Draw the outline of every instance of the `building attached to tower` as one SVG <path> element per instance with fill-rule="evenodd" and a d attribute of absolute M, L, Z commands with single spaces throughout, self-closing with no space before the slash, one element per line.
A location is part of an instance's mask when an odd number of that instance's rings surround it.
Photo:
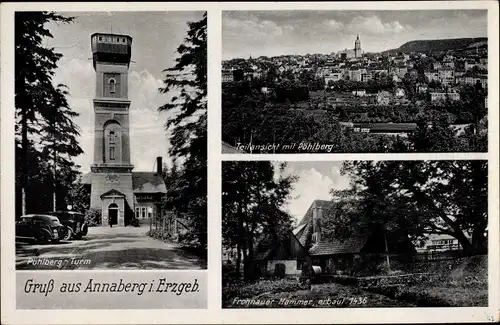
<path fill-rule="evenodd" d="M 93 101 L 95 122 L 94 123 L 94 155 L 90 173 L 84 176 L 84 182 L 91 185 L 91 196 L 90 207 L 102 209 L 102 225 L 107 227 L 109 223 L 121 226 L 126 226 L 132 224 L 132 219 L 137 218 L 142 223 L 148 223 L 157 216 L 161 215 L 161 200 L 166 194 L 166 188 L 162 174 L 162 157 L 157 158 L 155 172 L 132 172 L 134 167 L 131 163 L 130 138 L 130 119 L 129 110 L 131 102 L 128 98 L 128 72 L 131 56 L 132 37 L 125 35 L 96 33 L 91 36 L 91 45 L 93 57 L 93 64 L 96 74 L 96 84 L 95 97 Z"/>
<path fill-rule="evenodd" d="M 362 58 L 363 54 L 363 52 L 361 46 L 361 42 L 359 38 L 359 33 L 355 41 L 354 49 L 346 49 L 342 51 L 337 52 L 337 53 L 336 57 L 343 60 L 355 58 Z"/>

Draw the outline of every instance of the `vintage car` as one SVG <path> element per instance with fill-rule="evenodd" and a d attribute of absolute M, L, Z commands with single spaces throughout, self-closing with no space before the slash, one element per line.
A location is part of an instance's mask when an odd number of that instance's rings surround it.
<path fill-rule="evenodd" d="M 65 227 L 63 237 L 64 240 L 76 239 L 80 239 L 88 233 L 88 225 L 86 224 L 84 214 L 78 212 L 72 211 L 57 211 L 53 212 L 47 212 L 47 214 L 57 217 L 64 226 Z"/>
<path fill-rule="evenodd" d="M 21 241 L 32 241 L 43 244 L 51 242 L 55 243 L 59 242 L 63 233 L 64 227 L 60 222 L 58 218 L 54 216 L 42 214 L 21 215 L 21 220 L 15 223 L 15 230 L 16 240 Z"/>

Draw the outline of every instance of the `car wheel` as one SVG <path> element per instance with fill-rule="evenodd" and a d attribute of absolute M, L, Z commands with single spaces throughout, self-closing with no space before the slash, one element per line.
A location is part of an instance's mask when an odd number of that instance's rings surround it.
<path fill-rule="evenodd" d="M 38 244 L 46 244 L 50 241 L 50 237 L 49 236 L 46 232 L 43 231 L 37 234 L 36 240 Z"/>
<path fill-rule="evenodd" d="M 83 236 L 87 235 L 88 231 L 88 226 L 86 225 L 84 225 L 81 233 L 81 236 Z"/>
<path fill-rule="evenodd" d="M 65 231 L 65 233 L 63 237 L 64 240 L 71 240 L 72 236 L 73 238 L 73 233 L 69 227 L 67 227 Z"/>

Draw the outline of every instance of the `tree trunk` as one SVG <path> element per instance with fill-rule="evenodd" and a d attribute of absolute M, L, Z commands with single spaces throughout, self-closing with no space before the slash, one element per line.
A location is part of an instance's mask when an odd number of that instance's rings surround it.
<path fill-rule="evenodd" d="M 471 243 L 464 234 L 463 231 L 459 230 L 455 230 L 454 232 L 454 236 L 462 247 L 465 256 L 470 256 L 475 254 L 475 251 Z"/>
<path fill-rule="evenodd" d="M 241 268 L 241 246 L 239 242 L 237 244 L 237 249 L 236 266 L 236 270 L 238 277 L 239 278 L 241 274 L 240 272 Z"/>
<path fill-rule="evenodd" d="M 387 238 L 387 234 L 388 233 L 384 232 L 385 249 L 386 257 L 386 262 L 388 270 L 390 270 L 391 269 L 390 264 L 389 254 Z"/>
<path fill-rule="evenodd" d="M 21 126 L 22 130 L 21 151 L 21 157 L 22 155 L 21 162 L 21 171 L 22 175 L 21 180 L 22 196 L 21 201 L 22 199 L 22 215 L 27 214 L 27 188 L 29 180 L 28 155 L 28 135 L 27 116 L 25 111 L 23 109 L 22 115 Z"/>
<path fill-rule="evenodd" d="M 485 231 L 485 227 L 480 226 L 476 226 L 473 230 L 471 244 L 473 250 L 475 254 L 483 254 L 487 253 L 487 241 L 484 233 Z"/>
<path fill-rule="evenodd" d="M 247 271 L 246 278 L 248 280 L 254 280 L 255 276 L 254 267 L 253 245 L 253 235 L 250 235 L 248 239 L 248 249 L 247 262 L 245 262 L 245 267 Z"/>
<path fill-rule="evenodd" d="M 56 142 L 54 137 L 54 159 L 53 178 L 53 211 L 55 212 L 57 208 L 56 202 L 57 203 L 56 199 L 57 195 L 56 193 L 57 189 L 57 175 L 56 177 L 57 169 L 57 157 Z"/>

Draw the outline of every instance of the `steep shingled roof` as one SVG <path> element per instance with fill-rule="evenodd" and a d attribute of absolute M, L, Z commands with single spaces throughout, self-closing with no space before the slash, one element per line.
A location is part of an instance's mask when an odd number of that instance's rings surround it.
<path fill-rule="evenodd" d="M 162 176 L 156 173 L 152 172 L 133 172 L 132 175 L 133 193 L 165 193 L 167 192 L 165 184 Z"/>
<path fill-rule="evenodd" d="M 323 200 L 314 200 L 304 216 L 301 220 L 298 225 L 293 231 L 294 234 L 301 244 L 301 245 L 305 246 L 308 238 L 312 235 L 312 223 L 313 207 L 320 207 L 325 210 L 331 209 L 333 205 L 333 201 Z"/>
<path fill-rule="evenodd" d="M 299 223 L 298 226 L 309 223 L 310 220 L 312 220 L 312 215 L 313 207 L 319 207 L 323 209 L 327 210 L 331 209 L 333 205 L 333 201 L 323 200 L 314 200 L 304 216 Z"/>
<path fill-rule="evenodd" d="M 309 254 L 313 256 L 324 255 L 342 254 L 351 253 L 359 253 L 365 245 L 368 239 L 368 236 L 355 236 L 344 240 L 336 239 L 325 241 L 323 240 L 313 246 L 309 250 Z"/>

